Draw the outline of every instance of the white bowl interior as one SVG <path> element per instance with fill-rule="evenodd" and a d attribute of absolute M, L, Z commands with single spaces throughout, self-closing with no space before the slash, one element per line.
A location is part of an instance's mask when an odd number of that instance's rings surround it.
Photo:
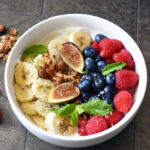
<path fill-rule="evenodd" d="M 119 27 L 112 23 L 104 19 L 93 16 L 80 14 L 71 14 L 69 15 L 65 15 L 53 17 L 39 23 L 31 28 L 23 34 L 14 47 L 11 52 L 6 66 L 5 75 L 5 86 L 9 101 L 14 112 L 18 118 L 27 129 L 34 134 L 40 138 L 48 142 L 63 146 L 73 147 L 86 146 L 95 144 L 100 143 L 110 138 L 115 135 L 123 129 L 132 119 L 136 113 L 143 99 L 145 93 L 147 81 L 147 73 L 144 59 L 142 54 L 138 47 L 131 37 L 124 31 Z M 139 75 L 139 84 L 137 88 L 137 91 L 134 98 L 135 102 L 131 110 L 119 123 L 112 127 L 100 133 L 94 135 L 82 137 L 64 137 L 57 135 L 53 135 L 44 130 L 39 128 L 27 119 L 20 109 L 16 101 L 13 88 L 14 72 L 14 67 L 22 53 L 25 49 L 43 36 L 52 32 L 55 31 L 66 28 L 67 27 L 82 27 L 91 34 L 94 39 L 95 34 L 101 33 L 105 35 L 110 38 L 120 39 L 124 45 L 126 49 L 130 52 L 134 59 L 136 67 L 136 71 Z M 70 144 L 65 144 L 70 140 Z M 98 139 L 100 140 L 93 140 Z"/>

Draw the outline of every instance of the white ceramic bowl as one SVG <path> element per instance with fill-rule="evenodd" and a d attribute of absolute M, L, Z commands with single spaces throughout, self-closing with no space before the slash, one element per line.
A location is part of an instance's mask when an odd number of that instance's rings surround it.
<path fill-rule="evenodd" d="M 49 18 L 35 25 L 25 32 L 17 42 L 10 53 L 5 72 L 5 86 L 8 98 L 11 106 L 15 114 L 22 124 L 32 133 L 36 136 L 45 141 L 56 145 L 68 147 L 83 147 L 93 145 L 104 142 L 117 134 L 128 125 L 133 118 L 137 112 L 143 100 L 146 89 L 147 83 L 147 72 L 145 62 L 142 54 L 136 43 L 134 41 L 126 32 L 116 25 L 104 19 L 94 16 L 82 14 L 66 14 L 68 15 L 63 15 Z M 139 75 L 139 82 L 135 96 L 135 102 L 132 108 L 122 120 L 114 126 L 100 133 L 88 136 L 72 137 L 66 137 L 58 135 L 51 134 L 48 132 L 38 127 L 25 117 L 25 116 L 19 107 L 16 101 L 13 88 L 14 72 L 14 67 L 18 59 L 21 55 L 23 51 L 37 39 L 37 37 L 41 37 L 50 32 L 65 28 L 66 27 L 83 27 L 89 31 L 93 36 L 99 33 L 101 33 L 109 37 L 109 38 L 113 38 L 121 40 L 125 47 L 132 55 L 135 61 L 136 67 L 136 71 Z"/>

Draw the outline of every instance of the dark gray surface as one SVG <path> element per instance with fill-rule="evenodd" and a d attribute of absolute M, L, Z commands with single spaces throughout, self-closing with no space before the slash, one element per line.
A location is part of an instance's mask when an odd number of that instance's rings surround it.
<path fill-rule="evenodd" d="M 61 14 L 72 13 L 85 13 L 95 15 L 109 20 L 115 23 L 121 27 L 129 33 L 139 45 L 145 57 L 148 68 L 150 65 L 150 25 L 150 0 L 114 0 L 116 1 L 108 0 L 24 0 L 0 0 L 0 23 L 6 24 L 8 28 L 14 26 L 20 31 L 19 33 L 20 35 L 33 25 L 42 20 L 49 17 Z M 61 148 L 44 142 L 40 140 L 30 133 L 22 126 L 13 113 L 8 102 L 4 88 L 4 77 L 3 75 L 5 66 L 5 62 L 1 60 L 0 61 L 0 108 L 2 108 L 3 116 L 3 121 L 0 125 L 0 150 L 45 150 L 54 149 L 58 150 L 60 149 L 64 150 L 69 148 Z M 150 122 L 149 117 L 150 110 L 149 107 L 150 103 L 148 98 L 150 97 L 149 91 L 147 92 L 144 101 L 140 110 L 136 117 L 128 127 L 123 131 L 115 137 L 105 143 L 94 146 L 87 148 L 81 148 L 92 150 L 92 149 L 111 150 L 150 150 L 150 133 L 149 126 Z M 150 73 L 148 70 L 148 76 Z M 150 88 L 148 85 L 148 91 Z"/>

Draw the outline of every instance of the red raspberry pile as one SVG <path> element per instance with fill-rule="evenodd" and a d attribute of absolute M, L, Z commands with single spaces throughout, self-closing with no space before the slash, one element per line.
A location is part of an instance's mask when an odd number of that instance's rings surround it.
<path fill-rule="evenodd" d="M 81 136 L 84 136 L 93 134 L 101 132 L 114 125 L 117 123 L 124 117 L 125 113 L 129 112 L 134 103 L 133 97 L 135 90 L 136 87 L 139 81 L 139 77 L 137 73 L 134 71 L 135 65 L 135 63 L 132 57 L 129 52 L 125 49 L 121 41 L 114 39 L 110 39 L 100 34 L 100 38 L 103 37 L 103 39 L 94 41 L 90 45 L 95 49 L 96 53 L 101 55 L 101 57 L 105 58 L 105 59 L 108 65 L 109 64 L 116 62 L 122 62 L 126 63 L 126 66 L 121 70 L 119 70 L 115 72 L 116 82 L 115 87 L 117 92 L 113 100 L 114 105 L 114 109 L 111 113 L 106 116 L 102 117 L 97 115 L 90 118 L 80 118 L 78 124 L 79 129 L 78 132 Z"/>

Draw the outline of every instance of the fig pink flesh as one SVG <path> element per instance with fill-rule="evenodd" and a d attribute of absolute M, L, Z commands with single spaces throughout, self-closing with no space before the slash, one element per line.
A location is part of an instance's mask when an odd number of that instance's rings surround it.
<path fill-rule="evenodd" d="M 76 68 L 80 67 L 81 61 L 82 61 L 81 58 L 80 53 L 77 47 L 75 46 L 71 43 L 64 43 L 59 50 L 60 56 L 61 54 L 64 58 L 65 56 L 65 58 L 69 63 L 75 67 L 78 67 Z"/>
<path fill-rule="evenodd" d="M 58 99 L 58 100 L 62 98 L 73 97 L 77 97 L 79 95 L 79 91 L 77 87 L 71 83 L 65 83 L 61 84 L 57 87 L 56 88 L 54 91 L 53 96 L 54 99 Z"/>

